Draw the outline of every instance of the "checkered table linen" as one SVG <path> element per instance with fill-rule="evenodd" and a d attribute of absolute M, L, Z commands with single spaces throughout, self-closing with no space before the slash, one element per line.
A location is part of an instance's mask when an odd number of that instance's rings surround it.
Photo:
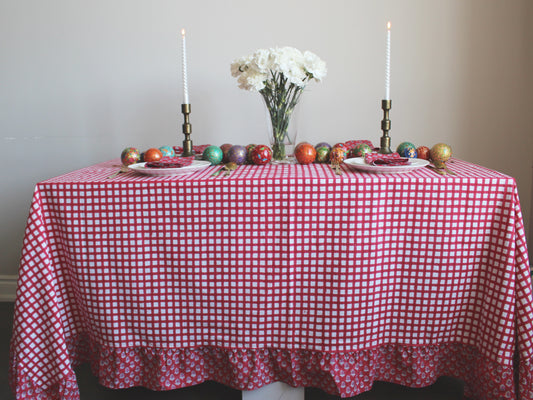
<path fill-rule="evenodd" d="M 441 176 L 426 168 L 403 174 L 371 174 L 343 168 L 342 176 L 323 164 L 241 166 L 229 176 L 211 176 L 221 166 L 211 167 L 188 175 L 153 177 L 129 172 L 107 180 L 118 168 L 116 159 L 36 184 L 23 245 L 11 348 L 10 382 L 18 399 L 79 399 L 74 367 L 88 361 L 102 384 L 112 388 L 143 386 L 156 390 L 174 389 L 212 380 L 247 391 L 278 380 L 294 386 L 313 386 L 347 398 L 370 389 L 375 379 L 415 387 L 430 385 L 440 376 L 453 376 L 465 381 L 465 397 L 475 399 L 533 399 L 533 303 L 524 230 L 515 181 L 506 175 L 456 159 L 447 165 L 458 175 Z"/>

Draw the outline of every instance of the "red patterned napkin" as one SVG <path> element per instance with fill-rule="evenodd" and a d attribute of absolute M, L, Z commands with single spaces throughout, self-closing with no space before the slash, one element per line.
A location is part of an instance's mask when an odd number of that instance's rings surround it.
<path fill-rule="evenodd" d="M 193 152 L 198 155 L 201 155 L 206 148 L 210 146 L 211 145 L 208 144 L 204 145 L 193 145 Z M 183 147 L 181 146 L 173 146 L 173 148 L 176 154 L 179 154 L 183 152 Z"/>
<path fill-rule="evenodd" d="M 400 157 L 398 153 L 385 154 L 375 153 L 365 154 L 365 161 L 367 164 L 385 166 L 396 166 L 405 165 L 409 163 L 409 159 Z"/>
<path fill-rule="evenodd" d="M 180 168 L 186 166 L 191 165 L 194 159 L 194 155 L 189 157 L 162 157 L 160 161 L 147 162 L 144 167 L 151 168 Z"/>
<path fill-rule="evenodd" d="M 374 148 L 374 147 L 371 141 L 367 140 L 352 140 L 345 142 L 345 145 L 348 150 L 349 150 L 360 144 L 367 144 L 369 147 Z"/>

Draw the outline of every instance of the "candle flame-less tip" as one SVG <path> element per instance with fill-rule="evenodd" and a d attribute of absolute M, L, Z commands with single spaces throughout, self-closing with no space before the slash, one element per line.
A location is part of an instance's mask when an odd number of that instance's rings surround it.
<path fill-rule="evenodd" d="M 391 23 L 389 20 L 387 24 L 387 29 L 390 30 L 391 28 Z"/>

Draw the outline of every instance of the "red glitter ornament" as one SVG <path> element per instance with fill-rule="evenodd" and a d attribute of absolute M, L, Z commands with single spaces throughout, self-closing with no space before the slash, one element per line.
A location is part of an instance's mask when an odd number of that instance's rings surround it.
<path fill-rule="evenodd" d="M 429 160 L 430 156 L 430 149 L 426 146 L 421 146 L 416 149 L 418 158 L 421 159 Z"/>
<path fill-rule="evenodd" d="M 144 161 L 147 162 L 153 162 L 161 160 L 163 156 L 162 152 L 159 149 L 155 148 L 149 148 L 144 154 Z"/>
<path fill-rule="evenodd" d="M 315 161 L 316 157 L 316 150 L 312 144 L 306 143 L 299 143 L 294 150 L 294 154 L 297 160 L 301 164 L 309 164 Z"/>
<path fill-rule="evenodd" d="M 268 146 L 264 145 L 256 145 L 251 150 L 250 155 L 251 153 L 251 161 L 256 165 L 263 165 L 267 164 L 271 161 L 272 157 L 272 151 Z"/>
<path fill-rule="evenodd" d="M 227 163 L 228 161 L 228 152 L 229 150 L 233 145 L 229 143 L 225 143 L 220 146 L 221 151 L 222 149 L 223 155 L 223 163 Z"/>

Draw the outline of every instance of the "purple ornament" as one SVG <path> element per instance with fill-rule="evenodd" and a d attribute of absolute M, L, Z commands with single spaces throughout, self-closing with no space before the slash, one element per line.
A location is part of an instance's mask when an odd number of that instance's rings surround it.
<path fill-rule="evenodd" d="M 315 147 L 315 149 L 317 149 L 321 147 L 325 147 L 329 149 L 333 148 L 332 147 L 329 143 L 325 142 L 322 142 L 318 143 Z"/>
<path fill-rule="evenodd" d="M 238 145 L 234 145 L 228 150 L 227 157 L 228 162 L 233 162 L 239 165 L 244 164 L 246 160 L 247 156 L 247 149 L 243 146 Z"/>

